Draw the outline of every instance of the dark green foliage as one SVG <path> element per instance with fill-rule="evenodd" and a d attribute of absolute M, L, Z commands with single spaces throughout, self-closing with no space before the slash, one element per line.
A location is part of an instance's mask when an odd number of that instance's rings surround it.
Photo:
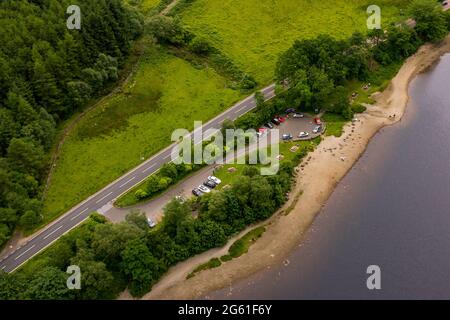
<path fill-rule="evenodd" d="M 25 290 L 27 284 L 26 280 L 23 276 L 15 274 L 8 274 L 0 270 L 0 300 L 15 300 L 23 298 L 23 293 Z"/>
<path fill-rule="evenodd" d="M 148 230 L 148 224 L 147 219 L 144 213 L 139 210 L 135 209 L 137 210 L 131 210 L 129 214 L 126 217 L 126 221 L 144 231 Z"/>
<path fill-rule="evenodd" d="M 354 34 L 349 41 L 339 41 L 323 34 L 316 39 L 296 41 L 292 47 L 279 58 L 276 73 L 279 81 L 288 80 L 290 87 L 286 94 L 287 102 L 294 107 L 306 110 L 325 109 L 335 112 L 342 113 L 350 108 L 340 102 L 334 105 L 330 104 L 336 88 L 343 85 L 345 81 L 353 79 L 365 80 L 369 72 L 368 51 L 360 34 Z"/>
<path fill-rule="evenodd" d="M 159 42 L 172 45 L 179 46 L 183 46 L 188 44 L 190 40 L 191 35 L 183 29 L 179 21 L 171 17 L 158 15 L 153 17 L 152 17 L 146 26 L 146 29 L 157 38 Z"/>
<path fill-rule="evenodd" d="M 381 36 L 381 42 L 373 49 L 373 53 L 375 60 L 384 65 L 387 65 L 401 60 L 409 56 L 415 52 L 422 43 L 415 30 L 405 25 L 401 25 L 396 27 L 392 27 L 388 29 L 387 33 Z"/>
<path fill-rule="evenodd" d="M 198 199 L 181 203 L 176 198 L 165 206 L 163 219 L 156 228 L 150 229 L 147 225 L 145 216 L 140 212 L 131 212 L 123 223 L 109 224 L 104 217 L 98 214 L 92 214 L 88 221 L 59 240 L 46 251 L 34 258 L 24 269 L 13 275 L 0 275 L 0 297 L 7 299 L 111 299 L 127 287 L 133 295 L 140 296 L 149 291 L 152 287 L 171 266 L 194 255 L 225 244 L 229 237 L 241 231 L 248 225 L 266 219 L 286 201 L 285 194 L 290 190 L 294 167 L 306 153 L 300 154 L 295 163 L 283 162 L 277 175 L 267 177 L 259 176 L 252 167 L 245 170 L 246 175 L 227 189 L 206 195 Z M 68 275 L 65 271 L 70 264 L 80 266 L 81 276 L 81 290 L 67 290 L 66 283 Z M 172 165 L 166 167 L 167 173 L 174 174 L 184 172 L 185 167 Z M 14 215 L 15 212 L 2 209 L 4 216 Z M 33 208 L 33 204 L 28 204 L 28 208 Z"/>
<path fill-rule="evenodd" d="M 0 2 L 0 72 L 0 206 L 0 248 L 8 239 L 18 222 L 24 229 L 31 229 L 41 222 L 41 207 L 35 203 L 40 197 L 40 183 L 44 182 L 47 162 L 45 154 L 53 144 L 57 120 L 67 118 L 78 108 L 83 106 L 91 97 L 101 94 L 101 90 L 110 82 L 117 80 L 119 66 L 127 55 L 131 45 L 131 41 L 141 33 L 142 18 L 137 12 L 125 6 L 121 0 L 76 1 L 82 12 L 81 30 L 69 30 L 66 26 L 66 8 L 73 3 L 68 0 L 49 0 L 41 1 L 19 0 L 5 0 Z"/>
<path fill-rule="evenodd" d="M 444 38 L 447 33 L 447 28 L 445 15 L 442 10 L 440 3 L 433 0 L 414 0 L 409 7 L 409 12 L 417 24 L 415 29 L 420 38 L 424 41 L 438 41 Z"/>
<path fill-rule="evenodd" d="M 162 274 L 165 270 L 161 262 L 152 255 L 148 247 L 143 239 L 129 241 L 122 253 L 122 265 L 123 271 L 130 281 L 130 291 L 133 295 L 138 296 L 142 295 L 150 290 L 153 284 Z"/>
<path fill-rule="evenodd" d="M 35 300 L 54 300 L 69 299 L 74 297 L 74 293 L 68 289 L 66 284 L 67 278 L 67 274 L 64 272 L 54 267 L 47 267 L 42 270 L 38 271 L 37 275 L 33 278 L 29 284 L 27 284 L 27 288 L 24 294 L 25 298 Z"/>

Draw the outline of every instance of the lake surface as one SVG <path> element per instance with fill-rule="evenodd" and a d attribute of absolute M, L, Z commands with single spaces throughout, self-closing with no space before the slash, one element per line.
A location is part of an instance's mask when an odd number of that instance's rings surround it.
<path fill-rule="evenodd" d="M 209 297 L 215 299 L 430 299 L 450 299 L 450 55 L 445 55 L 438 64 L 428 72 L 417 77 L 410 86 L 411 101 L 401 122 L 393 126 L 383 128 L 371 141 L 365 153 L 336 189 L 306 235 L 304 241 L 287 258 L 290 262 L 288 266 L 281 265 L 275 268 L 262 271 L 234 285 L 229 296 L 230 288 L 210 293 Z M 366 272 L 368 265 L 378 265 L 381 269 L 381 290 L 367 290 L 366 281 L 369 276 Z"/>

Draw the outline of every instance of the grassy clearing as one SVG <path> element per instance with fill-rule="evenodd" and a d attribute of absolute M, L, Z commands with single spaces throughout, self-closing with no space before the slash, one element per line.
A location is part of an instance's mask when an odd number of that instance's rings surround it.
<path fill-rule="evenodd" d="M 283 142 L 279 146 L 279 152 L 283 157 L 282 161 L 290 161 L 294 160 L 295 156 L 299 154 L 304 150 L 307 150 L 315 146 L 319 143 L 319 140 L 313 140 L 311 141 Z M 240 178 L 243 170 L 246 165 L 242 164 L 226 164 L 216 170 L 214 174 L 216 176 L 222 180 L 221 188 L 228 185 L 232 184 Z M 235 168 L 234 172 L 227 171 L 231 168 Z M 294 151 L 290 150 L 294 147 L 298 147 L 298 149 Z M 271 153 L 269 148 L 268 155 L 272 154 Z M 262 165 L 254 165 L 259 167 Z"/>
<path fill-rule="evenodd" d="M 364 82 L 358 81 L 353 81 L 346 84 L 346 88 L 349 92 L 349 96 L 355 91 L 358 95 L 352 104 L 352 107 L 356 113 L 360 113 L 364 111 L 364 108 L 360 104 L 371 104 L 376 102 L 371 97 L 373 93 L 382 91 L 387 88 L 392 78 L 397 74 L 404 61 L 385 66 L 377 66 L 370 74 L 368 80 Z M 326 136 L 332 136 L 340 137 L 343 132 L 343 128 L 348 121 L 340 115 L 326 113 L 323 118 L 327 125 Z M 362 88 L 368 83 L 372 84 L 369 89 L 365 90 Z"/>
<path fill-rule="evenodd" d="M 342 135 L 344 126 L 348 121 L 340 115 L 336 114 L 326 113 L 322 118 L 323 120 L 326 124 L 326 130 L 325 135 L 328 136 L 332 136 L 339 137 Z"/>
<path fill-rule="evenodd" d="M 206 38 L 215 46 L 236 62 L 239 67 L 253 75 L 259 83 L 268 83 L 273 77 L 274 67 L 279 54 L 288 49 L 296 39 L 313 38 L 320 34 L 329 34 L 338 38 L 346 38 L 356 31 L 367 32 L 366 22 L 367 18 L 366 8 L 374 2 L 367 0 L 337 0 L 332 2 L 304 0 L 281 0 L 277 1 L 269 0 L 195 0 L 191 6 L 182 13 L 182 20 L 186 27 L 194 33 Z M 400 8 L 404 8 L 410 0 L 381 0 L 376 3 L 382 10 L 382 25 L 386 26 L 391 22 L 401 19 Z"/>
<path fill-rule="evenodd" d="M 230 247 L 227 255 L 225 255 L 219 258 L 213 258 L 209 261 L 196 267 L 192 272 L 188 274 L 186 278 L 188 279 L 193 277 L 201 271 L 216 268 L 221 266 L 223 262 L 226 262 L 239 257 L 242 255 L 247 253 L 251 245 L 255 243 L 262 235 L 266 230 L 265 226 L 261 226 L 250 231 L 241 238 L 234 242 Z"/>
<path fill-rule="evenodd" d="M 242 94 L 227 87 L 225 79 L 209 68 L 197 69 L 187 62 L 168 54 L 160 47 L 151 47 L 141 61 L 137 72 L 121 93 L 106 100 L 103 105 L 83 118 L 66 140 L 49 189 L 45 201 L 45 210 L 44 223 L 47 223 L 56 217 L 140 163 L 142 157 L 147 158 L 171 143 L 170 139 L 173 130 L 180 128 L 193 129 L 194 120 L 207 121 L 222 112 L 235 102 L 242 98 Z"/>
<path fill-rule="evenodd" d="M 192 272 L 188 274 L 186 278 L 188 279 L 191 278 L 201 271 L 215 268 L 220 267 L 222 263 L 218 258 L 214 258 L 212 259 L 206 263 L 202 264 L 195 268 Z"/>
<path fill-rule="evenodd" d="M 127 0 L 127 3 L 140 9 L 139 10 L 144 14 L 150 13 L 149 12 L 160 4 L 161 0 Z"/>
<path fill-rule="evenodd" d="M 242 255 L 247 253 L 251 245 L 255 243 L 262 235 L 267 229 L 263 226 L 257 228 L 252 230 L 235 242 L 230 246 L 229 251 L 227 255 L 221 257 L 220 260 L 223 262 L 229 261 Z"/>

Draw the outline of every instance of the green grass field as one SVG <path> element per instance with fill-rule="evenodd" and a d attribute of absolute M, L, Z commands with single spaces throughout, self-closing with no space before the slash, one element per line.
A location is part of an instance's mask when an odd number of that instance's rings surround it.
<path fill-rule="evenodd" d="M 162 0 L 127 0 L 127 3 L 140 9 L 139 10 L 144 14 L 147 14 L 152 9 L 156 7 L 161 1 Z"/>
<path fill-rule="evenodd" d="M 239 67 L 255 76 L 258 82 L 262 84 L 268 84 L 273 78 L 274 68 L 279 54 L 288 49 L 296 39 L 312 38 L 320 34 L 327 34 L 339 38 L 346 38 L 356 31 L 367 32 L 366 23 L 367 19 L 366 8 L 375 2 L 369 0 L 337 0 L 333 1 L 299 0 L 195 0 L 191 6 L 182 13 L 182 20 L 186 27 L 193 32 L 210 40 L 213 44 L 236 62 Z M 382 8 L 382 22 L 383 26 L 400 19 L 400 8 L 404 8 L 410 0 L 380 0 L 375 3 Z"/>
<path fill-rule="evenodd" d="M 279 144 L 279 154 L 284 157 L 279 161 L 292 161 L 296 155 L 302 152 L 302 150 L 307 150 L 312 147 L 316 147 L 319 142 L 318 138 L 308 141 L 299 141 L 283 142 Z M 238 180 L 239 180 L 242 175 L 242 170 L 248 165 L 242 164 L 225 164 L 214 172 L 214 175 L 223 181 L 222 182 L 220 188 L 222 188 L 228 185 L 231 185 Z M 235 168 L 237 170 L 233 172 L 227 171 L 231 168 Z M 295 146 L 299 148 L 296 150 L 292 150 L 290 149 Z M 271 155 L 270 146 L 269 148 L 268 155 Z M 254 165 L 260 169 L 261 165 Z"/>
<path fill-rule="evenodd" d="M 141 163 L 141 157 L 147 158 L 171 143 L 171 135 L 174 129 L 180 128 L 193 129 L 194 120 L 209 120 L 226 109 L 241 98 L 242 94 L 227 87 L 225 79 L 221 77 L 212 69 L 196 69 L 185 61 L 168 54 L 161 48 L 152 47 L 141 62 L 137 72 L 121 94 L 115 95 L 84 118 L 77 126 L 66 140 L 45 200 L 45 209 L 44 224 L 48 222 L 97 191 L 130 169 Z"/>

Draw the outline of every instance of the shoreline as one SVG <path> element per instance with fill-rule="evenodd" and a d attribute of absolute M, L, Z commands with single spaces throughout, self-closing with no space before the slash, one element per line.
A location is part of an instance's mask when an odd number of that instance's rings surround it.
<path fill-rule="evenodd" d="M 232 260 L 215 269 L 205 270 L 187 281 L 185 276 L 196 267 L 212 258 L 221 256 L 236 239 L 258 225 L 251 226 L 229 241 L 225 247 L 213 249 L 178 264 L 170 269 L 143 299 L 191 299 L 207 297 L 207 293 L 230 286 L 230 298 L 233 283 L 246 278 L 259 271 L 281 263 L 290 252 L 301 243 L 304 235 L 340 181 L 349 171 L 362 155 L 373 136 L 383 127 L 395 124 L 401 120 L 409 101 L 409 84 L 415 77 L 439 61 L 440 57 L 450 51 L 450 35 L 437 45 L 428 44 L 421 47 L 416 54 L 407 59 L 397 74 L 383 92 L 373 95 L 377 103 L 368 107 L 366 112 L 358 115 L 359 121 L 345 125 L 343 135 L 338 138 L 332 136 L 326 137 L 318 147 L 306 157 L 299 167 L 295 185 L 289 199 L 283 207 L 268 220 L 259 224 L 268 226 L 262 237 L 252 246 L 247 254 Z M 282 213 L 295 202 L 295 206 L 287 216 Z M 129 293 L 125 292 L 118 299 L 130 299 Z M 317 172 L 321 173 L 320 179 L 317 178 Z"/>

